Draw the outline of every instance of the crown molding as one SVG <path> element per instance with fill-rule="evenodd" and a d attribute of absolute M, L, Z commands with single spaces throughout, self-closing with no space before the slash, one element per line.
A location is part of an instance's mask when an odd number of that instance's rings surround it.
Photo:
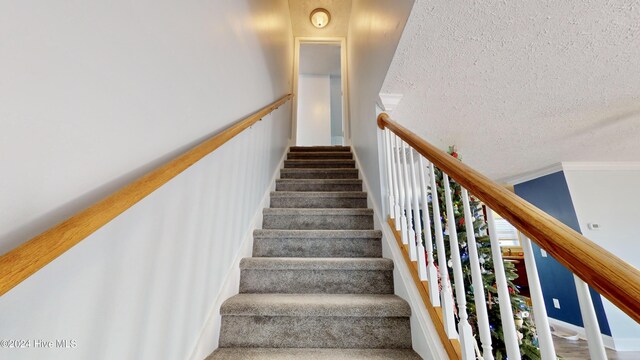
<path fill-rule="evenodd" d="M 503 184 L 514 185 L 529 181 L 537 178 L 555 173 L 563 170 L 563 163 L 556 163 L 551 165 L 538 169 L 509 177 L 502 178 L 497 180 L 498 183 Z"/>
<path fill-rule="evenodd" d="M 640 162 L 562 162 L 562 168 L 565 170 L 581 171 L 588 170 L 616 170 L 620 171 L 629 170 L 640 170 Z"/>
<path fill-rule="evenodd" d="M 497 182 L 501 184 L 515 185 L 560 171 L 595 171 L 640 171 L 640 162 L 560 162 L 539 169 L 504 178 L 498 179 Z"/>

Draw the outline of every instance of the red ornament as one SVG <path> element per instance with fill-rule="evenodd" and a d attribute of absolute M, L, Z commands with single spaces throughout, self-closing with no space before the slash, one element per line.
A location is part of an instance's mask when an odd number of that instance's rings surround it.
<path fill-rule="evenodd" d="M 458 158 L 458 153 L 456 152 L 452 152 L 451 155 L 452 156 L 455 158 Z"/>

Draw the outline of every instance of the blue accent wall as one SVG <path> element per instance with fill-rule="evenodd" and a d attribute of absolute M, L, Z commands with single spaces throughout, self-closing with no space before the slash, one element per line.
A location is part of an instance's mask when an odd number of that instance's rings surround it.
<path fill-rule="evenodd" d="M 572 273 L 566 268 L 549 255 L 543 258 L 540 249 L 536 244 L 532 243 L 535 258 L 540 278 L 545 304 L 549 317 L 582 327 L 583 323 Z M 579 225 L 564 173 L 561 171 L 522 183 L 514 186 L 515 193 L 521 197 L 578 232 L 580 232 Z M 611 336 L 611 332 L 602 303 L 601 298 L 596 291 L 590 289 L 596 313 L 602 334 Z M 553 305 L 552 297 L 558 299 L 560 303 L 560 309 L 556 309 Z"/>

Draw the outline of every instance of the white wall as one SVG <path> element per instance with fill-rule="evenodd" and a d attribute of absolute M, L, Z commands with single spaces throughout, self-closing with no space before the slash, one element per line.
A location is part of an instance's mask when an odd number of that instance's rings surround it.
<path fill-rule="evenodd" d="M 622 259 L 636 267 L 640 267 L 640 244 L 637 240 L 640 229 L 638 223 L 640 196 L 638 189 L 640 182 L 640 164 L 614 163 L 596 165 L 568 163 L 562 163 L 573 203 L 578 219 L 581 232 L 587 237 Z M 616 348 L 640 350 L 640 325 L 626 315 L 603 297 L 603 303 Z M 589 223 L 597 223 L 601 226 L 599 230 L 591 230 L 587 227 Z"/>
<path fill-rule="evenodd" d="M 343 112 L 342 103 L 343 99 L 342 94 L 342 80 L 341 76 L 330 76 L 330 87 L 331 105 L 330 103 L 331 111 L 331 129 L 332 145 L 343 145 L 343 123 L 342 110 Z"/>
<path fill-rule="evenodd" d="M 300 74 L 298 80 L 298 99 L 297 122 L 297 133 L 296 144 L 300 146 L 331 145 L 331 120 L 330 75 L 320 75 Z"/>
<path fill-rule="evenodd" d="M 0 3 L 0 179 L 0 252 L 6 252 L 191 145 L 291 91 L 293 41 L 287 0 L 215 2 L 178 1 L 134 2 L 119 0 L 83 2 L 30 1 Z M 0 339 L 75 339 L 78 348 L 65 350 L 0 349 L 0 358 L 25 359 L 183 359 L 192 356 L 208 317 L 215 313 L 214 304 L 241 246 L 286 147 L 290 130 L 290 106 L 286 105 L 216 151 L 0 298 Z M 211 351 L 218 340 L 213 338 L 200 347 Z"/>
<path fill-rule="evenodd" d="M 351 142 L 361 162 L 362 170 L 370 181 L 370 195 L 379 208 L 383 208 L 381 204 L 376 116 L 375 105 L 405 25 L 415 0 L 388 1 L 382 0 L 354 0 L 352 4 L 352 10 L 347 43 L 350 126 Z"/>

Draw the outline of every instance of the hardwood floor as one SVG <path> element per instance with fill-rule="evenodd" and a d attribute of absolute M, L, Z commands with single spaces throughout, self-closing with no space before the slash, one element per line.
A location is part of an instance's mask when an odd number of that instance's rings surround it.
<path fill-rule="evenodd" d="M 567 360 L 580 360 L 589 359 L 589 355 L 587 342 L 584 340 L 568 340 L 557 336 L 553 336 L 554 343 L 557 355 L 558 355 Z M 635 360 L 640 359 L 640 352 L 617 352 L 610 349 L 606 349 L 607 355 L 610 360 Z"/>

